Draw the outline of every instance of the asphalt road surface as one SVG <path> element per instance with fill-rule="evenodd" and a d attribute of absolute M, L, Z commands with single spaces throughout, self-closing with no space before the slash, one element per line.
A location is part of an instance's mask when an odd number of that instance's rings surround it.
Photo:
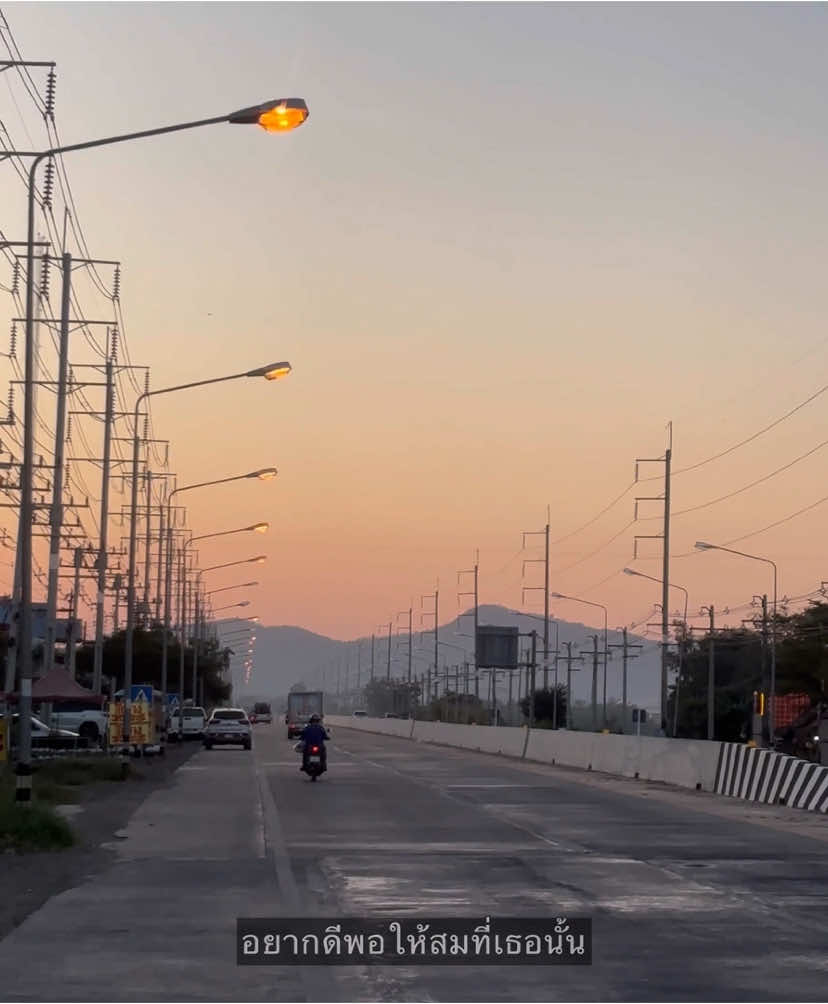
<path fill-rule="evenodd" d="M 490 756 L 339 729 L 329 751 L 329 771 L 316 785 L 306 780 L 280 725 L 256 728 L 253 755 L 233 748 L 199 752 L 141 806 L 120 836 L 115 864 L 49 901 L 0 944 L 0 998 L 10 1000 L 556 1001 L 560 1000 L 825 1001 L 828 986 L 828 820 L 803 813 Z M 588 916 L 593 918 L 593 964 L 589 967 L 236 967 L 234 922 L 238 916 L 297 916 L 467 917 Z"/>

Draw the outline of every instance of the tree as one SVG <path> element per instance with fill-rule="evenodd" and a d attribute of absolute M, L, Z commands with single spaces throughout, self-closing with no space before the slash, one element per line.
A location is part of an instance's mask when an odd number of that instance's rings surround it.
<path fill-rule="evenodd" d="M 534 694 L 534 705 L 535 725 L 539 728 L 552 728 L 555 720 L 555 705 L 557 701 L 557 724 L 559 728 L 566 726 L 567 704 L 567 689 L 565 684 L 560 684 L 556 687 L 536 690 Z M 530 716 L 530 696 L 524 696 L 519 703 L 523 717 L 528 721 Z"/>
<path fill-rule="evenodd" d="M 754 626 L 716 631 L 714 642 L 715 669 L 714 736 L 719 741 L 740 741 L 750 737 L 753 691 L 769 692 L 769 647 L 764 643 L 760 624 Z M 828 680 L 828 654 L 825 643 L 828 639 L 828 603 L 820 602 L 801 612 L 793 614 L 779 613 L 776 620 L 777 653 L 776 692 L 779 696 L 790 693 L 806 693 L 814 703 L 825 693 Z M 678 736 L 690 738 L 707 738 L 709 637 L 690 640 L 686 643 L 679 689 Z M 676 697 L 674 684 L 668 698 L 668 721 L 672 723 Z"/>
<path fill-rule="evenodd" d="M 364 686 L 362 691 L 366 706 L 369 715 L 377 717 L 389 713 L 407 716 L 413 711 L 419 700 L 420 689 L 419 684 L 398 680 L 374 679 Z"/>
<path fill-rule="evenodd" d="M 219 647 L 215 641 L 200 642 L 198 661 L 198 676 L 203 683 L 205 703 L 211 705 L 229 699 L 232 687 L 224 678 L 229 666 L 230 650 Z M 148 683 L 160 690 L 163 637 L 163 628 L 156 625 L 150 628 L 137 627 L 134 632 L 133 665 L 133 683 Z M 110 693 L 110 680 L 114 680 L 114 691 L 123 687 L 125 632 L 120 631 L 104 640 L 102 673 L 105 693 Z M 87 642 L 76 649 L 76 670 L 78 682 L 90 688 L 93 682 L 94 643 Z M 179 673 L 181 650 L 178 640 L 171 633 L 168 637 L 168 671 L 167 690 L 171 693 L 179 692 Z M 184 697 L 198 701 L 198 695 L 192 694 L 193 646 L 189 644 L 184 647 Z"/>
<path fill-rule="evenodd" d="M 441 696 L 433 698 L 425 707 L 420 709 L 419 713 L 425 720 L 460 723 L 465 724 L 490 724 L 490 710 L 479 698 L 472 694 L 452 691 L 448 691 Z"/>
<path fill-rule="evenodd" d="M 302 681 L 293 684 L 290 688 L 290 693 L 303 692 L 308 692 L 310 688 L 308 686 L 304 681 Z"/>

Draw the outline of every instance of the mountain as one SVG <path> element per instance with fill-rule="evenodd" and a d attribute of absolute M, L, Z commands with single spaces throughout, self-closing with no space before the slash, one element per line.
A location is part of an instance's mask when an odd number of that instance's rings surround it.
<path fill-rule="evenodd" d="M 245 687 L 239 674 L 234 680 L 234 699 L 247 704 L 258 698 L 279 701 L 295 683 L 305 683 L 312 689 L 325 689 L 329 694 L 345 688 L 346 674 L 352 688 L 369 680 L 371 669 L 371 636 L 344 643 L 298 627 L 258 625 L 254 667 L 249 687 Z M 573 693 L 575 700 L 591 701 L 593 640 L 596 629 L 578 623 L 550 620 L 550 684 L 553 678 L 554 651 L 557 627 L 559 681 L 566 683 L 566 642 L 572 642 L 573 666 Z M 631 649 L 628 667 L 628 702 L 655 712 L 659 705 L 660 669 L 660 646 L 652 640 L 628 634 L 628 645 L 643 645 L 642 649 Z M 473 610 L 439 627 L 440 668 L 460 666 L 462 680 L 464 662 L 473 662 Z M 538 686 L 542 679 L 543 618 L 495 605 L 479 606 L 479 625 L 517 626 L 521 633 L 538 632 Z M 434 662 L 434 631 L 420 631 L 413 634 L 412 673 L 418 679 Z M 401 631 L 391 637 L 391 676 L 408 676 L 408 634 Z M 612 648 L 607 670 L 607 700 L 621 696 L 622 658 L 620 649 Z M 379 678 L 388 674 L 388 636 L 376 636 L 374 642 L 374 673 Z M 600 705 L 603 694 L 603 662 L 599 654 L 598 699 Z M 609 646 L 622 644 L 622 632 L 608 631 Z M 604 629 L 597 629 L 599 653 L 602 647 Z M 508 688 L 508 674 L 498 687 L 505 694 Z M 530 644 L 530 638 L 520 638 L 522 647 Z M 485 693 L 485 684 L 481 684 L 481 694 Z"/>

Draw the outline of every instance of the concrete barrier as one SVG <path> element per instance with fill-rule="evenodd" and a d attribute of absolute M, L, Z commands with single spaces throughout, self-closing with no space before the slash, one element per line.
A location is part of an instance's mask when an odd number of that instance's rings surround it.
<path fill-rule="evenodd" d="M 780 753 L 731 743 L 721 743 L 713 789 L 720 794 L 768 804 L 783 804 L 790 807 L 828 813 L 828 767 L 812 763 Z"/>
<path fill-rule="evenodd" d="M 458 725 L 449 723 L 335 716 L 326 716 L 326 721 L 332 725 L 472 750 L 639 779 L 659 782 L 756 801 L 784 804 L 813 811 L 828 812 L 828 768 L 769 751 L 728 743 L 582 732 L 535 730 L 528 734 L 525 728 Z"/>

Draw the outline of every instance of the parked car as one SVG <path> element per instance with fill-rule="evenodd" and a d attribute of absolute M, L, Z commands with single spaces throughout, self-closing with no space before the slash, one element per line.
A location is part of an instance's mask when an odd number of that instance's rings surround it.
<path fill-rule="evenodd" d="M 252 749 L 252 727 L 244 709 L 230 708 L 219 708 L 213 712 L 204 730 L 203 740 L 204 748 L 209 750 L 218 745 L 240 745 L 246 750 Z"/>
<path fill-rule="evenodd" d="M 83 749 L 88 747 L 88 740 L 71 730 L 51 728 L 32 715 L 31 720 L 31 727 L 32 749 L 37 750 L 52 750 Z M 19 747 L 19 713 L 14 713 L 12 721 L 12 747 Z"/>
<path fill-rule="evenodd" d="M 351 713 L 353 717 L 367 717 L 367 712 L 364 710 L 355 710 Z"/>
<path fill-rule="evenodd" d="M 101 705 L 86 701 L 67 700 L 53 703 L 49 723 L 52 728 L 63 729 L 77 733 L 88 741 L 92 745 L 102 742 L 108 733 L 108 714 L 102 709 Z"/>
<path fill-rule="evenodd" d="M 177 709 L 171 714 L 168 732 L 168 737 L 176 741 L 180 731 L 184 739 L 193 738 L 201 738 L 204 734 L 207 718 L 204 708 L 187 706 L 183 708 L 182 723 L 179 727 L 179 714 Z"/>

